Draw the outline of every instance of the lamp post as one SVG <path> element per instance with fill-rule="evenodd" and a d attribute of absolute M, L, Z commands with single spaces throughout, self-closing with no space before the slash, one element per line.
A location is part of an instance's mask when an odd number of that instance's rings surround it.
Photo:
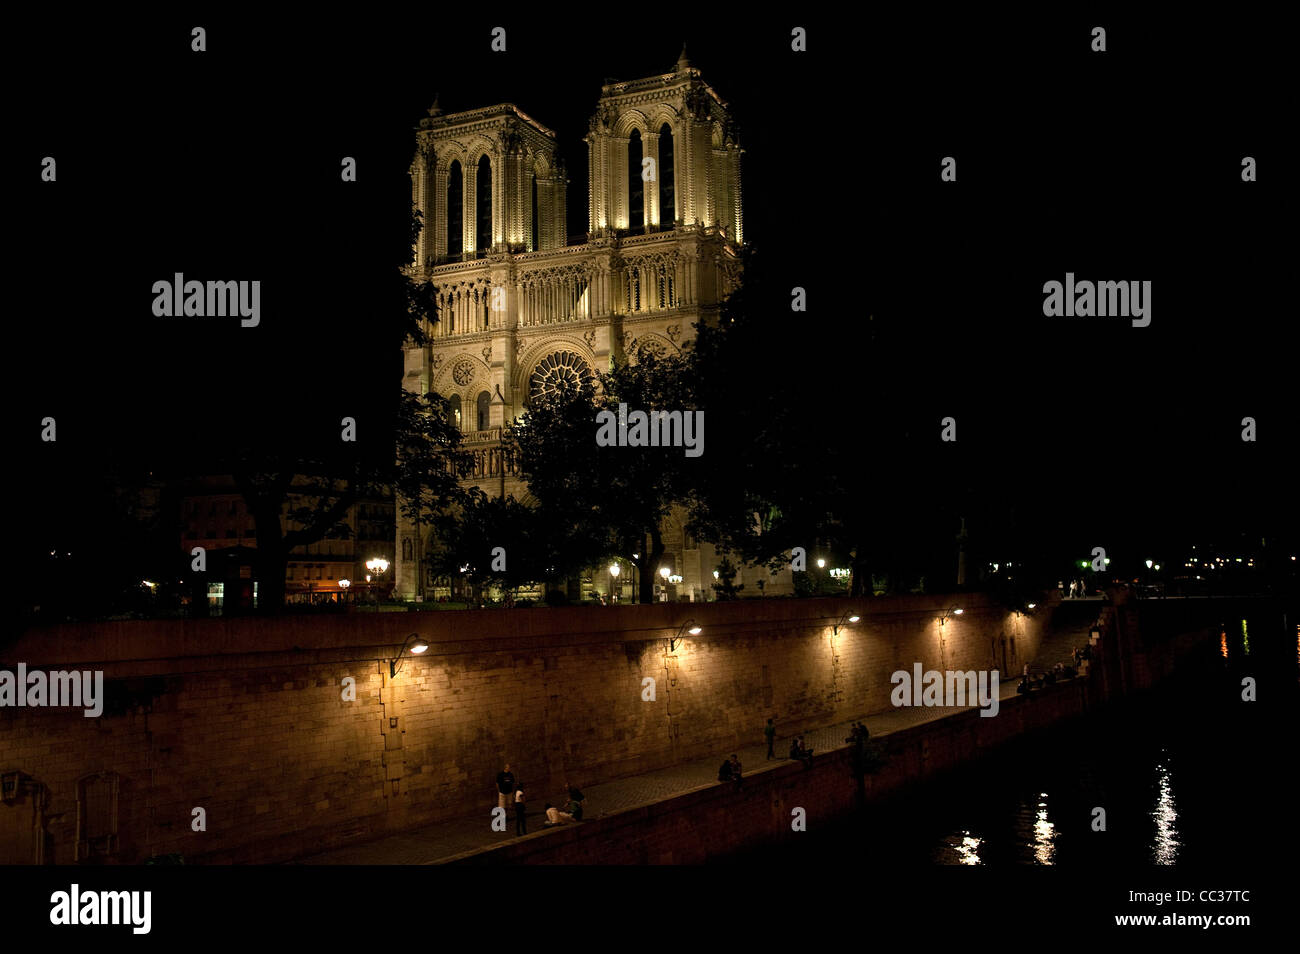
<path fill-rule="evenodd" d="M 941 662 L 944 670 L 946 670 L 946 654 L 945 627 L 946 621 L 950 616 L 963 614 L 964 610 L 961 607 L 951 606 L 938 618 L 940 623 Z"/>
<path fill-rule="evenodd" d="M 351 581 L 345 578 L 339 580 L 338 583 L 342 592 L 342 601 L 346 606 L 348 590 L 351 585 Z"/>
<path fill-rule="evenodd" d="M 694 619 L 689 619 L 680 626 L 675 636 L 670 639 L 670 652 L 675 652 L 677 644 L 684 636 L 687 632 L 691 635 L 699 635 L 702 631 L 702 627 L 696 625 Z"/>
<path fill-rule="evenodd" d="M 416 633 L 412 633 L 407 638 L 396 656 L 389 660 L 390 664 L 390 678 L 395 678 L 404 660 L 402 657 L 409 645 L 411 654 L 419 655 L 428 650 L 429 644 Z"/>
<path fill-rule="evenodd" d="M 616 562 L 610 564 L 609 571 L 611 578 L 611 588 L 610 592 L 611 598 L 611 604 L 617 601 L 618 595 L 616 588 L 621 569 L 620 565 Z"/>
<path fill-rule="evenodd" d="M 379 577 L 388 569 L 389 563 L 385 559 L 379 558 L 373 558 L 365 564 L 374 576 Z M 376 611 L 378 611 L 378 591 L 372 589 Z M 369 583 L 370 578 L 368 575 L 367 579 Z"/>

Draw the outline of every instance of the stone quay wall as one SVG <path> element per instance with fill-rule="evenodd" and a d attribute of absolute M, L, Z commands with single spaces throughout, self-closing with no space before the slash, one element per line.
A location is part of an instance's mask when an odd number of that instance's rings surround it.
<path fill-rule="evenodd" d="M 762 726 L 773 715 L 783 736 L 887 708 L 893 671 L 904 669 L 1004 670 L 1004 682 L 1034 656 L 1059 606 L 1054 602 L 1025 617 L 972 594 L 872 599 L 751 600 L 719 603 L 87 624 L 34 629 L 0 646 L 0 668 L 103 670 L 107 702 L 103 715 L 88 719 L 76 708 L 0 707 L 0 772 L 18 780 L 12 798 L 0 803 L 0 863 L 134 862 L 178 852 L 190 863 L 266 863 L 371 838 L 482 809 L 485 825 L 495 801 L 494 777 L 505 761 L 535 791 L 558 791 L 566 780 L 585 786 L 760 742 Z M 424 656 L 405 655 L 395 679 L 388 664 L 412 633 L 431 643 Z M 704 629 L 668 645 L 689 618 Z M 193 831 L 196 807 L 205 810 L 206 831 Z M 345 698 L 346 679 L 355 682 L 355 698 Z M 862 615 L 858 623 L 840 622 L 850 611 Z"/>

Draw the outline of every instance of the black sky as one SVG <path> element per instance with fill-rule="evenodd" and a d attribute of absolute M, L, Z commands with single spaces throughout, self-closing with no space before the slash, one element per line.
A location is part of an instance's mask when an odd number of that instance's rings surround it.
<path fill-rule="evenodd" d="M 569 233 L 586 230 L 586 126 L 606 78 L 632 79 L 669 70 L 685 41 L 693 62 L 735 112 L 744 145 L 745 230 L 786 285 L 808 288 L 810 313 L 791 317 L 791 339 L 773 342 L 769 372 L 806 381 L 808 413 L 832 419 L 874 467 L 898 453 L 930 455 L 981 498 L 1006 500 L 1079 536 L 1100 522 L 1131 534 L 1221 535 L 1268 526 L 1295 534 L 1292 306 L 1282 242 L 1294 221 L 1282 117 L 1295 114 L 1281 83 L 1281 33 L 1264 25 L 1110 21 L 1107 54 L 1091 53 L 1087 19 L 975 15 L 853 21 L 791 13 L 809 32 L 809 53 L 790 52 L 790 24 L 757 14 L 688 26 L 651 16 L 626 24 L 565 8 L 546 17 L 448 20 L 432 9 L 394 22 L 362 18 L 285 23 L 257 19 L 31 20 L 20 32 L 28 61 L 57 79 L 25 86 L 7 159 L 13 189 L 9 358 L 6 398 L 16 451 L 10 470 L 34 533 L 44 508 L 61 506 L 111 461 L 154 461 L 177 441 L 230 441 L 248 427 L 294 434 L 376 411 L 398 379 L 397 355 L 374 331 L 372 291 L 402 256 L 414 127 L 437 92 L 447 112 L 509 100 L 556 131 L 569 174 Z M 193 278 L 261 279 L 263 327 L 242 330 L 234 320 L 162 320 L 151 315 L 151 283 L 179 271 Z M 1043 318 L 1041 285 L 1070 271 L 1080 278 L 1153 281 L 1153 325 Z M 880 447 L 871 438 L 881 416 L 904 419 L 934 446 Z M 59 419 L 58 454 L 38 441 L 43 416 Z M 59 183 L 39 183 L 35 172 L 43 155 L 58 157 Z M 938 445 L 939 418 L 958 417 L 959 444 Z M 193 22 L 208 26 L 208 53 L 189 51 Z M 884 339 L 869 355 L 863 326 L 875 314 Z M 1260 182 L 1240 182 L 1241 156 L 1258 158 Z M 358 159 L 359 182 L 339 182 L 339 158 Z M 939 160 L 957 157 L 958 182 L 939 182 Z M 1239 440 L 1243 416 L 1259 420 L 1259 443 Z M 490 52 L 491 27 L 507 27 L 507 54 Z"/>

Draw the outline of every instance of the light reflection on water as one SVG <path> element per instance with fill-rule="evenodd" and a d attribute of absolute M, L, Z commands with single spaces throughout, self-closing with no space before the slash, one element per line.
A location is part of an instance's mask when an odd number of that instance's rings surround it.
<path fill-rule="evenodd" d="M 966 829 L 946 836 L 943 840 L 936 861 L 943 864 L 980 865 L 984 863 L 979 856 L 979 850 L 984 840 Z"/>
<path fill-rule="evenodd" d="M 1033 846 L 1035 858 L 1039 864 L 1050 865 L 1054 863 L 1055 847 L 1053 843 L 1055 836 L 1055 825 L 1048 819 L 1047 800 L 1047 793 L 1041 793 L 1041 797 L 1035 817 Z"/>
<path fill-rule="evenodd" d="M 1158 791 L 1156 805 L 1152 815 L 1155 826 L 1155 834 L 1152 855 L 1153 864 L 1172 865 L 1176 863 L 1179 844 L 1176 824 L 1178 816 L 1174 799 L 1171 774 L 1167 762 L 1167 752 L 1162 749 L 1162 757 L 1156 767 Z"/>

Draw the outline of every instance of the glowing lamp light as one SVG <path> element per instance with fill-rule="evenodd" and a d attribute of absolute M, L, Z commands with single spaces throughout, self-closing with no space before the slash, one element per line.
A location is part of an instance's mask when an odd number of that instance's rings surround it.
<path fill-rule="evenodd" d="M 403 655 L 409 647 L 411 654 L 421 654 L 429 650 L 429 643 L 413 632 L 406 640 L 396 656 L 389 660 L 390 664 L 390 678 L 395 678 L 404 662 Z"/>
<path fill-rule="evenodd" d="M 1153 567 L 1153 561 L 1148 559 L 1145 562 L 1146 567 L 1149 569 Z"/>
<path fill-rule="evenodd" d="M 861 619 L 858 614 L 849 611 L 845 613 L 833 627 L 833 631 L 834 635 L 838 635 L 840 628 L 849 623 L 856 623 Z"/>
<path fill-rule="evenodd" d="M 1031 610 L 1035 608 L 1037 604 L 1032 602 L 1027 604 L 1027 608 Z"/>
<path fill-rule="evenodd" d="M 825 560 L 820 558 L 816 561 L 818 568 L 825 568 Z"/>
<path fill-rule="evenodd" d="M 670 638 L 670 652 L 674 652 L 678 643 L 683 637 L 685 633 L 689 633 L 690 635 L 697 636 L 702 632 L 702 628 L 693 619 L 689 619 L 680 626 L 675 636 Z"/>
<path fill-rule="evenodd" d="M 610 565 L 609 569 L 610 575 L 616 578 L 620 575 L 621 570 L 620 566 L 616 563 Z"/>
<path fill-rule="evenodd" d="M 659 571 L 660 576 L 664 579 L 667 580 L 670 575 L 670 570 L 666 567 L 661 567 Z"/>

